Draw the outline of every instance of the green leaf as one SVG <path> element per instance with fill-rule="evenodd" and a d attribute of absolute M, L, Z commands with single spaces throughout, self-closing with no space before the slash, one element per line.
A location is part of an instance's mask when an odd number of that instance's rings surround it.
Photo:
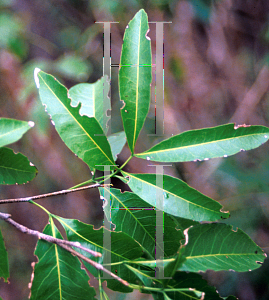
<path fill-rule="evenodd" d="M 101 126 L 106 135 L 108 130 L 107 123 L 109 118 L 105 112 L 111 109 L 111 104 L 108 95 L 110 87 L 110 83 L 107 75 L 106 75 L 94 83 L 84 83 L 78 84 L 72 87 L 69 91 L 69 95 L 72 99 L 71 106 L 77 106 L 81 101 L 81 105 L 80 114 L 85 115 L 89 117 L 95 117 Z"/>
<path fill-rule="evenodd" d="M 184 239 L 183 232 L 175 229 L 175 224 L 171 218 L 167 214 L 163 213 L 163 238 L 164 246 L 156 244 L 156 210 L 146 202 L 141 199 L 140 197 L 133 193 L 127 192 L 122 193 L 119 189 L 109 188 L 99 188 L 100 195 L 105 196 L 105 193 L 110 195 L 110 199 L 106 199 L 111 203 L 111 222 L 116 225 L 115 231 L 120 231 L 124 232 L 140 243 L 152 257 L 155 257 L 156 246 L 164 251 L 164 257 L 174 255 L 180 246 L 180 240 Z"/>
<path fill-rule="evenodd" d="M 107 263 L 104 267 L 111 266 L 111 272 L 116 273 L 121 278 L 127 280 L 127 282 L 135 282 L 135 277 L 121 262 L 128 260 L 132 260 L 142 256 L 142 249 L 140 245 L 125 233 L 121 232 L 111 232 L 111 243 L 110 245 L 111 249 L 104 249 L 103 242 L 104 244 L 104 231 L 107 230 L 102 227 L 98 230 L 94 229 L 92 225 L 85 224 L 77 220 L 66 219 L 56 216 L 54 216 L 62 225 L 64 227 L 68 240 L 73 241 L 78 241 L 83 246 L 98 252 L 103 253 L 103 256 L 98 258 L 94 257 L 89 253 L 78 249 L 77 251 L 100 264 L 102 264 L 105 255 L 108 254 L 111 258 L 111 263 Z M 107 279 L 107 285 L 110 289 L 123 292 L 132 292 L 131 288 L 125 286 L 115 279 Z M 96 277 L 98 277 L 98 271 L 92 266 L 86 262 L 84 262 L 87 269 Z"/>
<path fill-rule="evenodd" d="M 116 162 L 117 156 L 122 150 L 126 142 L 126 136 L 124 131 L 121 131 L 121 132 L 113 134 L 109 136 L 108 135 L 108 140 L 111 148 L 113 157 Z"/>
<path fill-rule="evenodd" d="M 132 154 L 133 154 L 137 138 L 142 128 L 149 110 L 150 100 L 150 85 L 152 80 L 151 67 L 151 47 L 150 40 L 147 36 L 148 30 L 148 20 L 147 15 L 142 8 L 129 23 L 125 31 L 122 49 L 119 74 L 119 86 L 120 98 L 123 102 L 125 104 L 121 110 L 121 114 L 128 144 Z"/>
<path fill-rule="evenodd" d="M 21 138 L 23 134 L 27 132 L 27 131 L 35 125 L 32 121 L 27 122 L 13 119 L 4 118 L 0 118 L 0 147 L 2 147 L 15 142 Z"/>
<path fill-rule="evenodd" d="M 146 151 L 135 155 L 137 157 L 149 160 L 164 162 L 176 162 L 209 160 L 209 158 L 226 157 L 237 153 L 241 151 L 249 150 L 258 147 L 269 139 L 269 128 L 262 126 L 249 126 L 243 125 L 240 127 L 235 127 L 234 124 L 227 124 L 216 127 L 187 131 L 167 139 L 163 141 Z"/>
<path fill-rule="evenodd" d="M 259 268 L 265 257 L 264 251 L 252 241 L 249 236 L 239 229 L 236 231 L 232 231 L 232 226 L 224 224 L 212 223 L 214 224 L 202 224 L 191 227 L 188 231 L 188 242 L 185 248 L 186 261 L 181 268 L 181 270 L 194 272 L 205 271 L 209 269 L 217 271 L 224 270 L 233 270 L 239 272 L 247 272 Z"/>
<path fill-rule="evenodd" d="M 70 99 L 68 98 L 67 89 L 50 75 L 49 75 L 37 69 L 35 71 L 35 78 L 37 87 L 39 87 L 39 92 L 41 100 L 47 111 L 51 117 L 60 136 L 67 146 L 90 167 L 102 170 L 104 165 L 115 165 L 109 144 L 99 123 L 94 117 L 90 118 L 86 116 L 81 116 L 79 112 L 81 105 L 73 108 L 70 104 Z"/>
<path fill-rule="evenodd" d="M 85 270 L 81 269 L 81 264 L 78 258 L 73 256 L 72 254 L 58 246 L 39 239 L 36 247 L 35 254 L 38 258 L 39 261 L 35 264 L 33 278 L 31 285 L 31 300 L 41 300 L 46 299 L 65 300 L 82 299 L 80 300 L 91 299 L 95 299 L 95 289 L 89 286 L 89 278 Z M 61 235 L 53 223 L 46 226 L 43 232 L 46 234 L 62 239 Z"/>
<path fill-rule="evenodd" d="M 0 278 L 4 278 L 5 282 L 8 282 L 9 274 L 8 256 L 7 253 L 4 242 L 2 234 L 0 229 Z"/>
<path fill-rule="evenodd" d="M 30 181 L 37 175 L 37 171 L 36 167 L 29 162 L 28 158 L 20 153 L 15 154 L 12 149 L 7 148 L 3 146 L 0 150 L 0 184 L 22 184 L 26 183 Z"/>
<path fill-rule="evenodd" d="M 219 211 L 222 207 L 218 202 L 204 195 L 177 178 L 166 175 L 163 175 L 163 186 L 156 186 L 156 174 L 131 174 L 122 171 L 123 175 L 129 178 L 128 184 L 132 191 L 148 203 L 167 213 L 172 215 L 197 221 L 214 221 L 219 219 L 228 217 L 229 213 Z M 156 205 L 156 194 L 158 190 L 163 192 L 163 202 Z"/>

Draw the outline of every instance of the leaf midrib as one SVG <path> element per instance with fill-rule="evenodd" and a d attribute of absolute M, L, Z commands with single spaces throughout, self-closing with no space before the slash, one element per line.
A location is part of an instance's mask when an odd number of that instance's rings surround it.
<path fill-rule="evenodd" d="M 210 209 L 205 207 L 189 201 L 189 200 L 183 198 L 175 194 L 170 192 L 171 191 L 168 191 L 163 188 L 162 190 L 161 188 L 161 190 L 166 192 L 176 197 L 181 199 L 186 202 L 187 202 L 192 205 L 202 208 L 211 212 L 213 212 L 221 215 L 226 213 L 220 211 L 210 210 Z M 126 175 L 141 181 L 142 182 L 147 184 L 150 185 L 155 188 L 159 188 L 160 189 L 159 187 L 142 179 L 135 176 L 132 176 L 132 174 L 123 172 L 121 172 L 126 174 Z"/>
<path fill-rule="evenodd" d="M 142 13 L 141 15 L 139 27 L 139 34 L 138 39 L 139 37 L 138 50 L 137 67 L 137 72 L 136 89 L 136 106 L 135 117 L 134 132 L 133 141 L 132 152 L 134 152 L 136 137 L 137 128 L 138 110 L 138 98 L 139 86 L 138 81 L 139 83 L 140 59 L 140 45 L 141 31 Z"/>
<path fill-rule="evenodd" d="M 216 141 L 216 140 L 208 142 L 204 142 L 202 143 L 189 145 L 183 146 L 160 150 L 154 151 L 144 151 L 146 152 L 136 154 L 136 156 L 140 156 L 153 154 L 157 153 L 158 154 L 168 152 L 184 150 L 190 148 L 200 147 L 214 143 L 216 144 L 219 143 L 227 141 L 232 140 L 239 138 L 244 138 L 253 137 L 256 135 L 265 135 L 265 133 L 256 133 L 254 134 L 241 136 L 228 138 L 223 139 L 219 140 Z"/>

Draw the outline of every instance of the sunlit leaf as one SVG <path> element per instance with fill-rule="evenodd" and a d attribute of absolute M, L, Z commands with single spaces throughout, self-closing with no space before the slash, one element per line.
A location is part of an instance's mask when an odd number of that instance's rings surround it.
<path fill-rule="evenodd" d="M 90 118 L 86 116 L 81 116 L 79 112 L 81 104 L 74 108 L 70 104 L 70 99 L 68 98 L 67 89 L 52 76 L 36 69 L 36 83 L 39 88 L 40 97 L 42 102 L 45 106 L 47 111 L 51 117 L 60 136 L 67 146 L 90 167 L 102 170 L 104 165 L 115 165 L 109 144 L 99 123 L 94 117 Z"/>
<path fill-rule="evenodd" d="M 31 128 L 34 126 L 34 123 L 30 121 L 30 122 L 23 121 L 12 119 L 4 118 L 0 118 L 0 147 L 13 143 L 20 139 L 24 133 L 25 133 Z"/>
<path fill-rule="evenodd" d="M 224 270 L 233 270 L 239 272 L 245 272 L 259 268 L 265 257 L 264 251 L 252 241 L 249 236 L 239 229 L 236 231 L 232 231 L 232 226 L 224 224 L 215 223 L 211 224 L 202 224 L 191 227 L 188 231 L 188 241 L 185 250 L 186 261 L 180 269 L 186 271 L 190 271 L 194 272 L 205 271 L 209 269 L 217 271 Z"/>
<path fill-rule="evenodd" d="M 129 178 L 128 184 L 132 191 L 152 206 L 156 206 L 156 195 L 158 191 L 162 191 L 163 197 L 163 201 L 157 204 L 157 208 L 167 213 L 172 215 L 197 221 L 214 221 L 219 219 L 228 217 L 230 213 L 219 211 L 222 207 L 218 202 L 204 195 L 177 178 L 163 174 L 163 186 L 156 186 L 156 174 L 132 174 L 122 171 L 123 175 Z"/>
<path fill-rule="evenodd" d="M 43 240 L 39 240 L 34 254 L 38 257 L 38 262 L 35 264 L 33 278 L 31 285 L 31 300 L 45 300 L 49 299 L 62 300 L 68 300 L 79 299 L 83 300 L 88 299 L 95 299 L 95 289 L 89 286 L 89 278 L 85 270 L 81 269 L 81 262 L 69 252 L 54 244 L 49 243 Z M 54 224 L 48 224 L 43 231 L 46 234 L 62 239 L 61 235 Z"/>
<path fill-rule="evenodd" d="M 152 79 L 151 70 L 151 47 L 150 40 L 147 36 L 148 28 L 148 20 L 147 15 L 142 8 L 129 23 L 125 31 L 124 38 L 124 42 L 122 48 L 119 75 L 119 86 L 120 98 L 124 103 L 121 113 L 123 124 L 127 139 L 128 144 L 131 151 L 133 153 L 138 136 L 142 128 L 149 110 L 150 100 L 150 84 Z"/>
<path fill-rule="evenodd" d="M 128 260 L 132 260 L 142 256 L 142 248 L 138 243 L 126 234 L 122 232 L 111 232 L 110 249 L 104 248 L 105 241 L 104 240 L 104 229 L 102 226 L 99 230 L 94 229 L 92 225 L 85 224 L 77 220 L 67 219 L 61 218 L 57 216 L 54 216 L 62 225 L 64 227 L 68 240 L 73 241 L 78 241 L 83 246 L 103 254 L 103 256 L 98 258 L 93 257 L 92 255 L 84 251 L 78 249 L 79 252 L 100 264 L 103 264 L 104 255 L 108 255 L 110 262 L 103 266 L 111 267 L 111 272 L 116 273 L 121 278 L 127 280 L 127 282 L 134 282 L 135 277 L 124 265 L 119 263 Z M 107 279 L 107 285 L 110 289 L 123 292 L 132 292 L 131 288 L 125 286 L 115 279 Z M 92 266 L 85 261 L 85 265 L 90 272 L 96 277 L 98 277 L 98 271 Z"/>
<path fill-rule="evenodd" d="M 175 254 L 180 245 L 180 240 L 184 239 L 183 232 L 175 229 L 175 224 L 171 218 L 164 212 L 161 224 L 158 224 L 156 220 L 156 209 L 150 205 L 134 193 L 126 192 L 122 193 L 119 189 L 109 188 L 99 188 L 101 196 L 105 196 L 104 192 L 110 196 L 109 202 L 111 203 L 111 222 L 116 225 L 115 231 L 120 231 L 124 232 L 140 243 L 151 256 L 155 257 L 156 246 L 160 249 L 158 250 L 163 252 L 164 257 Z M 156 226 L 162 226 L 162 237 L 164 245 L 158 245 L 156 237 Z"/>
<path fill-rule="evenodd" d="M 76 107 L 80 101 L 81 105 L 80 114 L 85 115 L 89 117 L 95 117 L 101 126 L 106 135 L 108 130 L 107 123 L 109 118 L 106 111 L 111 110 L 111 104 L 108 95 L 110 87 L 110 83 L 107 76 L 105 76 L 100 79 L 94 83 L 81 83 L 74 86 L 69 90 L 69 94 L 72 100 L 71 105 Z"/>
<path fill-rule="evenodd" d="M 2 234 L 0 229 L 0 278 L 2 278 L 7 282 L 10 275 L 9 274 L 8 256 L 7 253 L 4 242 Z"/>
<path fill-rule="evenodd" d="M 164 162 L 178 162 L 204 160 L 211 158 L 222 157 L 226 157 L 237 153 L 241 151 L 249 150 L 258 147 L 264 143 L 269 139 L 269 128 L 262 126 L 248 126 L 244 125 L 240 127 L 235 127 L 233 123 L 210 128 L 187 131 L 167 139 L 154 146 L 145 152 L 134 155 L 137 157 L 149 160 Z"/>
<path fill-rule="evenodd" d="M 30 181 L 37 175 L 37 171 L 36 167 L 32 165 L 29 161 L 27 157 L 26 157 L 20 153 L 15 154 L 12 149 L 7 148 L 3 146 L 0 150 L 0 184 L 21 184 L 26 183 Z"/>

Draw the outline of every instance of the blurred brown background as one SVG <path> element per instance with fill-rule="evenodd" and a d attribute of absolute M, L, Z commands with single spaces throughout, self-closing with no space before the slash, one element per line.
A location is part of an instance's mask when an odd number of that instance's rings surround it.
<path fill-rule="evenodd" d="M 0 116 L 35 122 L 35 126 L 18 142 L 11 147 L 27 156 L 38 168 L 39 174 L 32 182 L 22 186 L 0 186 L 1 199 L 28 196 L 65 189 L 88 179 L 90 174 L 86 165 L 71 153 L 58 136 L 38 98 L 33 78 L 33 71 L 36 66 L 52 74 L 69 87 L 79 82 L 94 82 L 103 75 L 103 26 L 94 22 L 109 21 L 120 22 L 111 24 L 111 47 L 112 63 L 119 64 L 124 28 L 139 9 L 144 7 L 151 21 L 173 21 L 164 25 L 164 120 L 165 137 L 148 137 L 154 130 L 154 96 L 152 92 L 152 106 L 144 128 L 139 137 L 137 151 L 142 151 L 164 138 L 186 130 L 214 126 L 230 122 L 269 126 L 268 88 L 269 84 L 269 2 L 265 0 L 221 0 L 217 1 L 203 0 L 175 1 L 163 0 L 153 1 L 131 0 L 127 1 L 47 0 L 0 0 Z M 232 215 L 226 222 L 245 231 L 265 252 L 269 252 L 269 203 L 269 159 L 267 154 L 269 146 L 266 144 L 257 149 L 219 160 L 215 159 L 205 162 L 192 162 L 176 164 L 169 168 L 165 168 L 167 173 L 180 177 L 192 186 L 221 203 Z M 9 256 L 11 277 L 9 285 L 0 281 L 0 296 L 5 300 L 18 300 L 27 299 L 29 292 L 27 287 L 31 274 L 31 262 L 36 260 L 33 254 L 36 241 L 33 237 L 26 236 L 1 222 L 1 226 Z M 267 260 L 260 269 L 247 273 L 221 272 L 208 272 L 203 276 L 216 286 L 222 297 L 232 294 L 244 300 L 269 299 L 269 264 Z M 100 226 L 102 222 L 102 204 L 96 191 L 87 191 L 65 196 L 39 200 L 49 210 L 64 217 L 73 218 Z M 42 230 L 47 222 L 46 215 L 35 206 L 28 204 L 11 204 L 1 206 L 1 211 L 10 212 L 15 220 L 33 229 Z M 119 110 L 121 106 L 118 94 L 118 68 L 112 68 L 111 84 L 112 114 L 112 132 L 122 130 Z M 133 172 L 153 172 L 143 160 L 133 159 L 126 168 Z M 112 294 L 110 299 L 152 299 L 144 295 L 120 295 Z M 153 57 L 155 52 L 155 25 L 150 23 Z M 119 156 L 118 163 L 123 162 L 129 155 L 126 147 Z"/>

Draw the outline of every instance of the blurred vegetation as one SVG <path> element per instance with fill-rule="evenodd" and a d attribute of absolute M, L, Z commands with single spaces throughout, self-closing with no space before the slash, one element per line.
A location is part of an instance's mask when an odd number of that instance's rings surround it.
<path fill-rule="evenodd" d="M 103 75 L 103 25 L 94 22 L 109 21 L 120 22 L 111 24 L 111 62 L 118 65 L 125 26 L 140 8 L 144 8 L 149 16 L 149 21 L 173 21 L 164 25 L 164 127 L 166 136 L 190 129 L 214 126 L 230 122 L 269 126 L 268 92 L 269 82 L 268 64 L 269 60 L 269 2 L 265 0 L 217 0 L 151 1 L 133 0 L 126 1 L 48 0 L 0 0 L 0 116 L 34 121 L 36 126 L 13 146 L 13 150 L 23 152 L 37 167 L 40 173 L 35 180 L 27 185 L 0 188 L 2 199 L 34 195 L 68 188 L 89 178 L 89 169 L 68 150 L 58 136 L 38 99 L 33 77 L 33 69 L 37 67 L 52 74 L 69 87 L 79 82 L 94 82 Z M 266 143 L 260 148 L 228 158 L 199 163 L 193 162 L 178 164 L 166 169 L 169 174 L 180 177 L 205 194 L 219 201 L 232 214 L 228 222 L 248 233 L 265 252 L 269 254 L 269 160 L 268 153 L 269 147 Z M 27 287 L 31 274 L 31 262 L 37 259 L 32 255 L 36 241 L 1 223 L 9 255 L 11 275 L 10 284 L 0 283 L 0 295 L 4 300 L 27 299 L 29 292 Z M 267 260 L 260 269 L 250 273 L 208 272 L 204 275 L 219 291 L 222 296 L 235 295 L 241 299 L 264 300 L 269 298 L 269 264 Z M 75 218 L 100 226 L 102 222 L 102 205 L 97 192 L 86 191 L 79 194 L 42 200 L 43 204 L 50 210 L 64 217 Z M 33 229 L 42 230 L 47 221 L 39 210 L 29 204 L 3 205 L 1 209 L 12 214 L 15 220 Z M 122 128 L 119 111 L 121 104 L 118 97 L 117 78 L 118 68 L 111 69 L 112 131 L 116 132 Z M 140 136 L 140 145 L 145 149 L 163 137 L 154 138 L 146 135 L 154 131 L 154 93 L 152 93 L 152 106 L 145 129 Z M 150 172 L 144 162 L 134 158 L 127 166 L 128 171 Z M 150 23 L 153 57 L 155 53 L 155 25 Z M 126 148 L 117 159 L 122 161 L 128 157 Z M 135 295 L 121 295 L 122 299 L 134 299 Z M 139 299 L 151 299 L 144 295 Z M 112 294 L 110 299 L 117 299 Z"/>

